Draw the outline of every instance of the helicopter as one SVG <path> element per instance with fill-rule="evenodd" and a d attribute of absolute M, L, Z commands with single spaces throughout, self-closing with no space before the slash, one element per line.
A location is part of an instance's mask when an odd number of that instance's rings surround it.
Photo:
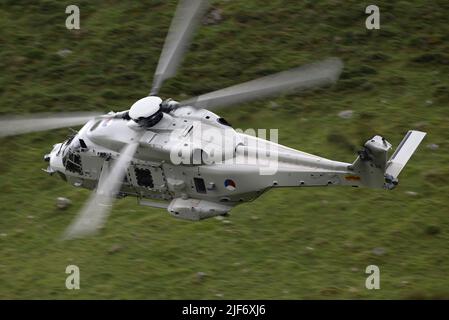
<path fill-rule="evenodd" d="M 54 144 L 52 150 L 43 157 L 49 166 L 43 170 L 51 175 L 57 175 L 73 186 L 92 190 L 90 197 L 73 222 L 63 234 L 63 239 L 71 239 L 94 235 L 103 227 L 115 199 L 130 196 L 136 197 L 141 205 L 164 209 L 177 218 L 195 221 L 227 214 L 237 205 L 253 200 L 271 188 L 288 187 L 343 186 L 381 188 L 391 190 L 398 185 L 398 176 L 425 136 L 425 132 L 410 130 L 392 155 L 387 157 L 392 146 L 383 136 L 376 135 L 367 140 L 353 163 L 335 161 L 290 148 L 234 129 L 225 119 L 211 111 L 217 107 L 224 107 L 281 94 L 332 85 L 337 81 L 343 68 L 343 62 L 336 57 L 278 73 L 178 102 L 171 99 L 162 100 L 157 95 L 164 81 L 174 76 L 201 17 L 207 11 L 208 3 L 203 0 L 181 0 L 176 10 L 155 72 L 151 92 L 124 111 L 107 113 L 77 112 L 58 114 L 35 114 L 30 117 L 0 119 L 0 137 L 82 125 L 81 129 L 64 142 Z"/>

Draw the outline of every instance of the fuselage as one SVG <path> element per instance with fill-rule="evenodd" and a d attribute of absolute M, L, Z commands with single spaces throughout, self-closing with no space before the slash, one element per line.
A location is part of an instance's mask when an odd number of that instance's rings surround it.
<path fill-rule="evenodd" d="M 168 113 L 164 113 L 163 119 L 153 127 L 144 130 L 138 135 L 139 147 L 127 171 L 118 196 L 135 196 L 143 200 L 148 199 L 167 203 L 175 199 L 188 199 L 203 200 L 217 205 L 217 212 L 225 211 L 240 203 L 253 200 L 269 188 L 287 186 L 310 186 L 347 184 L 358 186 L 358 179 L 345 179 L 351 175 L 350 164 L 326 159 L 296 150 L 234 130 L 226 121 L 208 110 L 183 107 Z M 49 156 L 49 172 L 56 172 L 65 180 L 75 186 L 95 190 L 103 167 L 118 157 L 122 148 L 136 138 L 136 128 L 126 120 L 107 116 L 90 120 L 78 133 L 65 142 L 55 145 Z"/>

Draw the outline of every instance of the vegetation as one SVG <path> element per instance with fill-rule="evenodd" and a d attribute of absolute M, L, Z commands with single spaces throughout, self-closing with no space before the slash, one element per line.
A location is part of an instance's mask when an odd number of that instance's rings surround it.
<path fill-rule="evenodd" d="M 138 206 L 134 198 L 117 201 L 106 227 L 99 236 L 79 241 L 62 242 L 57 239 L 75 216 L 89 194 L 41 171 L 45 166 L 42 158 L 52 145 L 65 139 L 68 133 L 65 129 L 0 139 L 0 298 L 64 299 L 96 298 L 141 299 L 306 299 L 317 298 L 334 299 L 449 298 L 449 222 L 448 218 L 449 168 L 448 108 L 449 98 L 449 48 L 447 22 L 449 3 L 445 1 L 375 1 L 381 11 L 381 30 L 365 29 L 365 7 L 372 3 L 356 1 L 295 1 L 215 0 L 212 7 L 221 10 L 222 21 L 201 26 L 177 75 L 164 84 L 161 96 L 182 99 L 331 56 L 339 56 L 345 63 L 345 70 L 339 83 L 332 88 L 256 102 L 217 112 L 238 128 L 279 128 L 281 144 L 329 158 L 352 162 L 358 147 L 373 134 L 381 134 L 396 146 L 408 129 L 424 130 L 429 134 L 400 177 L 400 185 L 394 191 L 339 188 L 305 188 L 272 190 L 253 202 L 236 207 L 226 220 L 211 219 L 197 223 L 175 220 L 163 210 Z M 53 0 L 4 0 L 0 6 L 0 115 L 78 110 L 124 111 L 135 101 L 148 94 L 161 49 L 176 5 L 176 1 L 76 1 L 81 11 L 81 30 L 65 29 L 65 7 L 71 3 Z M 381 269 L 381 290 L 365 290 L 365 268 L 373 263 Z M 71 263 L 81 269 L 81 290 L 65 289 L 65 267 Z M 64 212 L 56 208 L 55 199 L 59 196 L 70 198 L 74 204 Z M 353 117 L 345 120 L 337 115 L 344 110 L 353 110 Z"/>

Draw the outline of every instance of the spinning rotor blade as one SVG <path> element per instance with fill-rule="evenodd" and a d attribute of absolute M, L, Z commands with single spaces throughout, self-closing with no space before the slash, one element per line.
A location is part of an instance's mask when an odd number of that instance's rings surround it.
<path fill-rule="evenodd" d="M 102 114 L 98 113 L 86 112 L 74 112 L 72 113 L 48 114 L 47 113 L 20 117 L 0 117 L 0 137 L 4 137 L 13 135 L 17 135 L 25 133 L 36 132 L 65 127 L 80 125 L 84 124 L 91 119 Z"/>
<path fill-rule="evenodd" d="M 208 5 L 208 0 L 181 0 L 178 6 L 165 41 L 164 45 L 154 77 L 152 89 L 150 95 L 157 95 L 163 81 L 173 76 L 193 35 L 193 33 Z"/>
<path fill-rule="evenodd" d="M 285 92 L 303 90 L 331 84 L 337 81 L 344 65 L 341 60 L 337 58 L 330 58 L 320 62 L 307 65 L 271 75 L 216 91 L 209 93 L 182 102 L 179 104 L 186 106 L 186 105 L 198 108 L 205 108 L 210 109 L 214 107 L 231 105 L 261 98 L 280 94 Z"/>
<path fill-rule="evenodd" d="M 82 209 L 75 220 L 67 229 L 64 234 L 63 239 L 67 240 L 76 238 L 80 238 L 93 235 L 103 226 L 110 212 L 115 196 L 118 192 L 126 174 L 126 170 L 136 151 L 139 144 L 138 142 L 134 142 L 127 145 L 121 150 L 121 154 L 114 162 L 111 167 L 109 162 L 104 163 L 96 192 L 93 192 L 89 199 Z"/>

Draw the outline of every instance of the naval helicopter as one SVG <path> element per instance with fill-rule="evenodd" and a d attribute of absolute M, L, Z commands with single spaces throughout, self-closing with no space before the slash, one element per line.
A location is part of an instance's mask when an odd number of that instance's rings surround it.
<path fill-rule="evenodd" d="M 382 136 L 376 135 L 366 141 L 353 163 L 335 161 L 294 149 L 235 130 L 225 119 L 216 114 L 212 110 L 267 97 L 332 85 L 338 80 L 343 67 L 341 59 L 332 58 L 222 89 L 180 102 L 159 97 L 158 93 L 164 81 L 174 76 L 201 17 L 207 9 L 207 0 L 181 0 L 178 5 L 164 44 L 154 76 L 151 92 L 126 110 L 104 114 L 79 112 L 58 114 L 35 114 L 30 117 L 0 119 L 0 137 L 82 125 L 82 128 L 65 141 L 53 145 L 52 150 L 43 157 L 48 163 L 45 173 L 58 176 L 71 185 L 92 190 L 91 195 L 73 222 L 63 234 L 63 239 L 81 238 L 97 233 L 104 225 L 115 199 L 127 196 L 136 197 L 141 205 L 165 209 L 174 217 L 195 221 L 226 214 L 239 204 L 253 200 L 269 189 L 281 187 L 347 186 L 392 189 L 398 185 L 398 176 L 427 133 L 410 129 L 392 155 L 388 157 L 392 145 Z"/>

